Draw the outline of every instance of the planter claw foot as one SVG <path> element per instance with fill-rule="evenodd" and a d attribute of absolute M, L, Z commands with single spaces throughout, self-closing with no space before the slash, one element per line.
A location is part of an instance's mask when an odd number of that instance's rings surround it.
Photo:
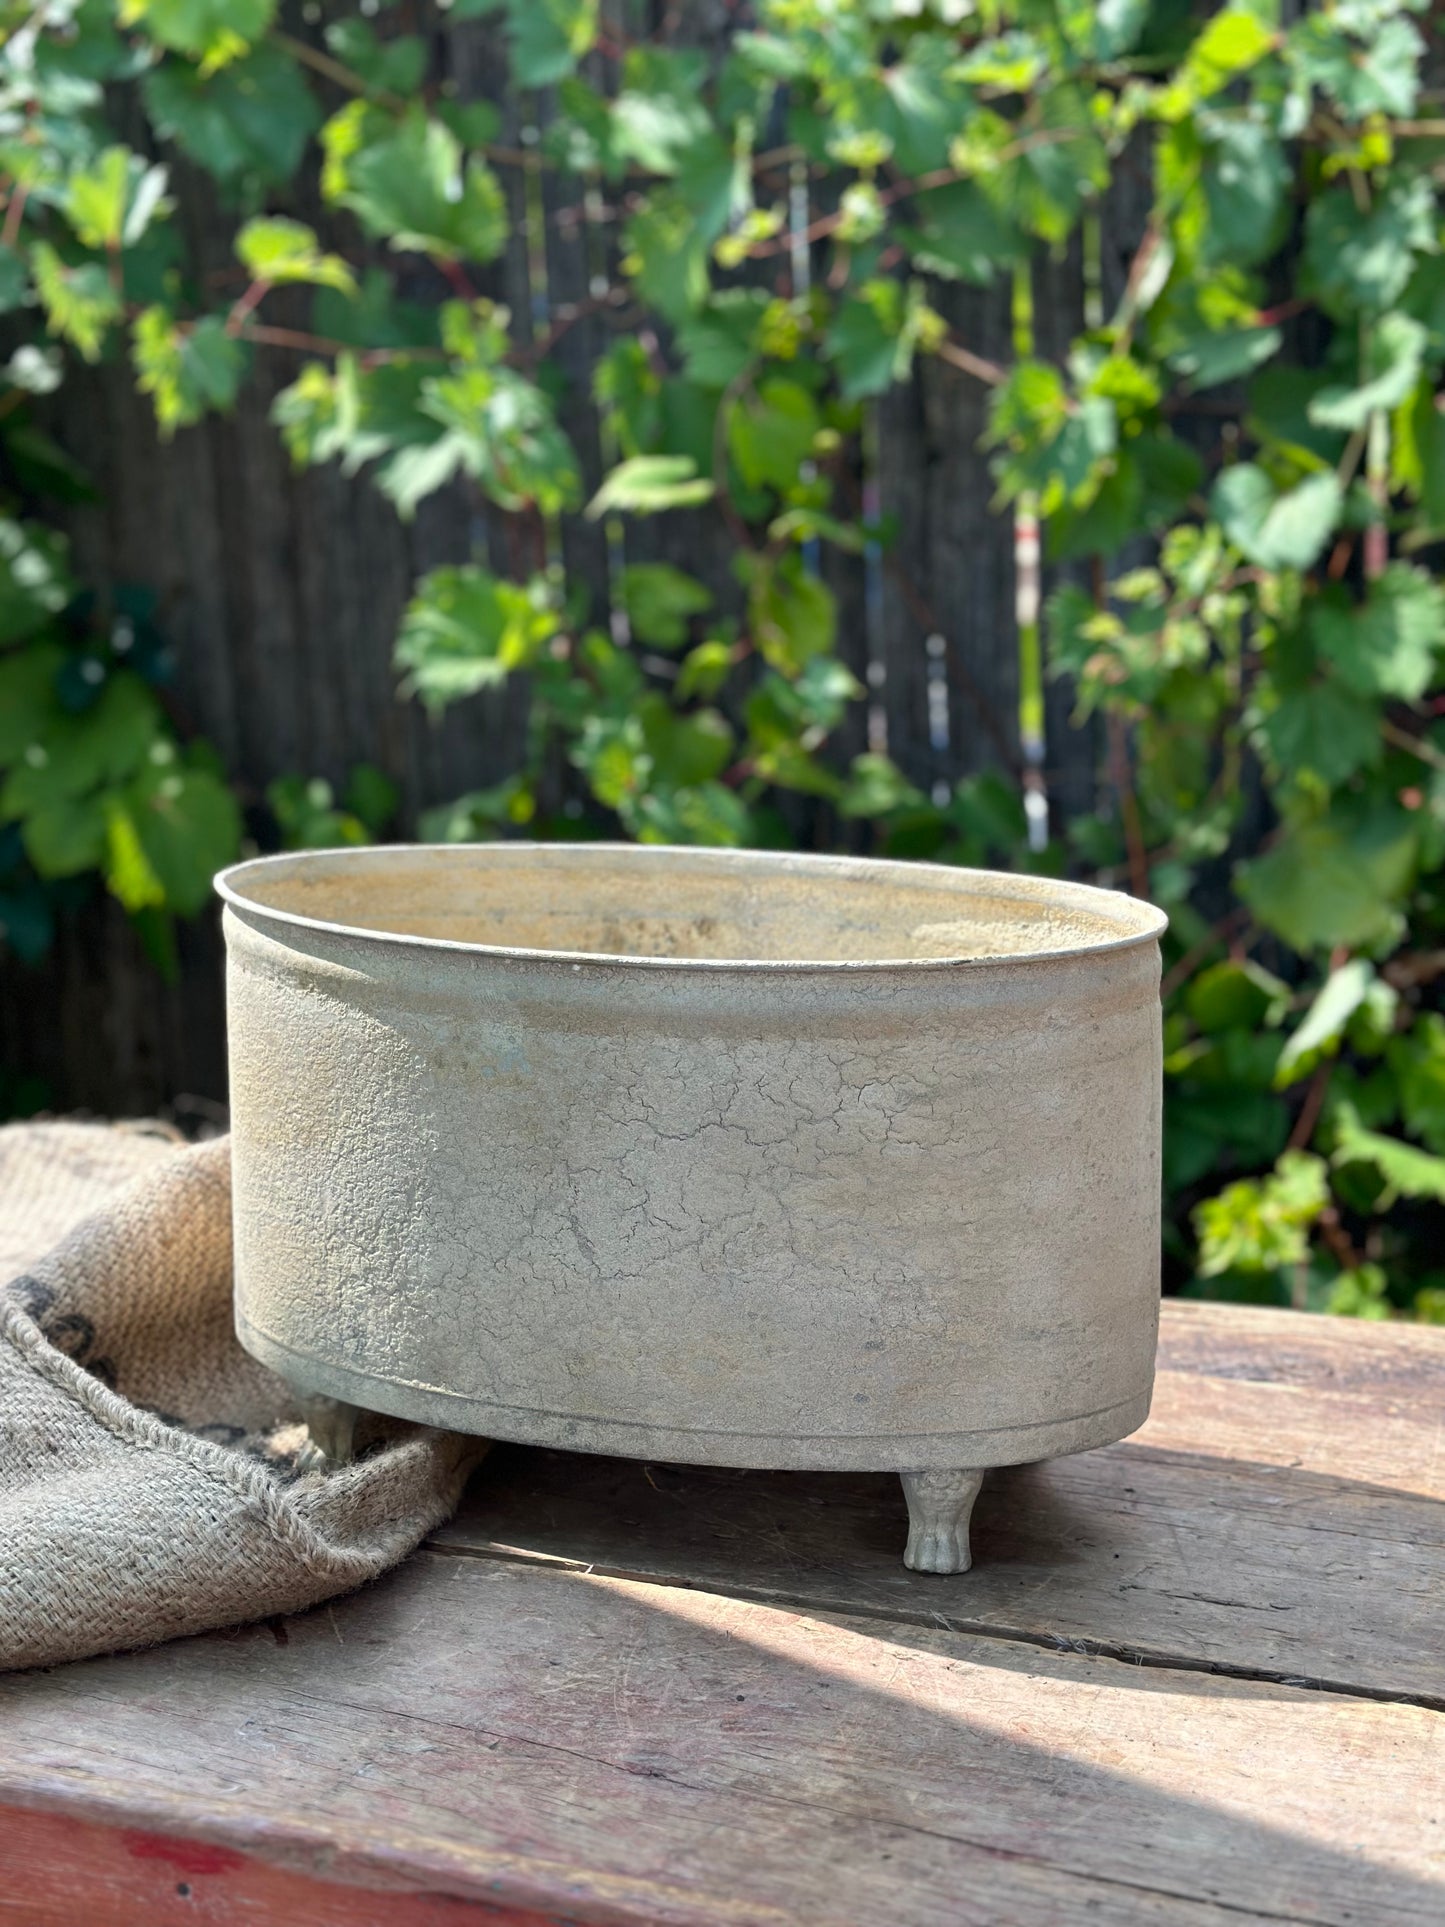
<path fill-rule="evenodd" d="M 914 1571 L 944 1574 L 966 1572 L 970 1566 L 969 1525 L 971 1513 L 982 1484 L 983 1472 L 976 1470 L 925 1470 L 900 1474 L 909 1512 L 909 1530 L 903 1563 Z"/>
<path fill-rule="evenodd" d="M 358 1407 L 325 1395 L 311 1393 L 294 1386 L 309 1436 L 297 1456 L 297 1470 L 304 1472 L 350 1463 L 353 1456 L 355 1427 L 360 1414 Z"/>

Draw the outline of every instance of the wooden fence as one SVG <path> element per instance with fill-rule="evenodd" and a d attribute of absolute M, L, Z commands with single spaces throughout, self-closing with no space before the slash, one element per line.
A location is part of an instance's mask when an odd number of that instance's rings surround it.
<path fill-rule="evenodd" d="M 431 497 L 407 526 L 365 477 L 293 469 L 268 416 L 275 395 L 296 375 L 296 355 L 264 350 L 235 413 L 161 441 L 125 361 L 74 372 L 57 398 L 53 430 L 95 480 L 101 499 L 70 518 L 78 574 L 95 587 L 140 586 L 156 595 L 159 623 L 178 653 L 175 707 L 185 726 L 208 737 L 251 797 L 279 774 L 323 776 L 339 783 L 358 761 L 376 762 L 400 785 L 404 834 L 423 808 L 502 777 L 513 766 L 524 694 L 511 690 L 462 703 L 438 725 L 397 695 L 391 654 L 400 614 L 418 573 L 475 554 L 505 570 L 515 530 L 458 487 Z M 884 747 L 926 792 L 991 763 L 1019 761 L 1019 659 L 1012 517 L 994 510 L 987 460 L 978 450 L 987 392 L 944 360 L 924 360 L 912 378 L 873 406 L 857 488 L 899 531 L 887 563 L 827 553 L 822 564 L 840 605 L 840 652 L 870 689 L 839 747 Z M 225 1090 L 219 938 L 210 916 L 183 933 L 180 983 L 163 986 L 116 907 L 98 902 L 71 921 L 42 969 L 0 968 L 0 1066 L 44 1079 L 56 1107 L 130 1114 L 152 1111 L 187 1093 L 218 1100 Z M 507 303 L 524 340 L 542 340 L 586 302 L 612 238 L 587 219 L 574 184 L 547 185 L 545 234 L 527 216 L 522 170 L 501 167 L 514 220 L 509 250 L 484 276 L 484 292 Z M 670 559 L 704 580 L 724 607 L 737 604 L 732 542 L 718 512 L 707 508 L 636 523 L 627 532 L 627 560 Z M 585 313 L 558 334 L 554 354 L 567 383 L 563 414 L 591 493 L 603 467 L 589 372 L 619 323 L 607 310 Z M 1050 684 L 1045 768 L 1053 807 L 1066 815 L 1092 805 L 1099 761 L 1096 734 L 1070 727 L 1068 690 Z M 1084 277 L 1076 253 L 1037 260 L 1033 281 L 1037 352 L 1058 357 L 1084 320 Z M 1006 276 L 991 290 L 939 285 L 933 298 L 970 348 L 1005 362 L 1012 352 L 1011 292 Z M 1102 306 L 1119 297 L 1148 182 L 1124 169 L 1102 214 Z M 235 222 L 183 168 L 177 180 L 183 219 L 201 274 L 227 271 Z M 482 22 L 443 37 L 462 95 L 498 97 L 495 29 Z M 606 607 L 611 556 L 602 529 L 573 516 L 561 528 L 564 561 Z M 506 98 L 503 141 L 519 145 L 546 103 Z M 685 10 L 693 31 L 716 39 L 729 9 L 705 4 Z M 819 841 L 817 818 L 799 813 L 799 840 Z M 295 209 L 324 228 L 319 209 Z"/>

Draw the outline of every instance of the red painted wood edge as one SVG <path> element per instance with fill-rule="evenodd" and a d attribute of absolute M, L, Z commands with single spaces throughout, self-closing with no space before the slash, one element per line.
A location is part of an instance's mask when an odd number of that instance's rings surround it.
<path fill-rule="evenodd" d="M 383 1891 L 324 1881 L 277 1866 L 228 1846 L 105 1824 L 60 1813 L 0 1807 L 0 1927 L 565 1927 L 565 1919 L 432 1892 Z"/>

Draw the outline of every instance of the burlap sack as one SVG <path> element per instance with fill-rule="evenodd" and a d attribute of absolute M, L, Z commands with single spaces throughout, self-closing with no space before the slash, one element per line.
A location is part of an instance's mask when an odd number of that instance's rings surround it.
<path fill-rule="evenodd" d="M 0 1511 L 0 1669 L 47 1664 L 302 1609 L 367 1581 L 401 1558 L 453 1508 L 483 1442 L 380 1419 L 360 1435 L 358 1461 L 342 1468 L 297 1471 L 305 1436 L 289 1388 L 240 1349 L 232 1330 L 229 1148 L 225 1139 L 186 1149 L 103 1126 L 47 1125 L 0 1128 Z"/>

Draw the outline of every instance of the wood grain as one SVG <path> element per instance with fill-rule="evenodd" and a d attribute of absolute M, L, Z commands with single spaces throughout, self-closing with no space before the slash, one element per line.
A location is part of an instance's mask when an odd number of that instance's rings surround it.
<path fill-rule="evenodd" d="M 0 1927 L 176 1927 L 559 1927 L 559 1918 L 444 1895 L 339 1886 L 301 1875 L 223 1845 L 80 1820 L 70 1814 L 0 1808 Z"/>
<path fill-rule="evenodd" d="M 897 1480 L 889 1476 L 744 1473 L 710 1468 L 664 1467 L 505 1447 L 482 1466 L 458 1515 L 433 1541 L 456 1552 L 564 1563 L 763 1600 L 817 1605 L 1104 1651 L 1141 1662 L 1187 1664 L 1445 1705 L 1445 1647 L 1437 1628 L 1445 1571 L 1445 1334 L 1235 1308 L 1165 1305 L 1161 1369 L 1150 1423 L 1114 1449 L 990 1474 L 974 1516 L 974 1570 L 951 1578 L 908 1573 L 899 1562 L 906 1521 Z"/>
<path fill-rule="evenodd" d="M 592 1922 L 674 1927 L 885 1921 L 904 1927 L 1239 1921 L 1437 1923 L 1444 1900 L 1439 1833 L 1445 1723 L 1429 1711 L 1038 1649 L 916 1625 L 785 1608 L 606 1578 L 424 1553 L 363 1595 L 287 1624 L 284 1645 L 265 1627 L 3 1682 L 0 1798 L 263 1853 L 290 1868 L 357 1882 L 394 1881 Z"/>

